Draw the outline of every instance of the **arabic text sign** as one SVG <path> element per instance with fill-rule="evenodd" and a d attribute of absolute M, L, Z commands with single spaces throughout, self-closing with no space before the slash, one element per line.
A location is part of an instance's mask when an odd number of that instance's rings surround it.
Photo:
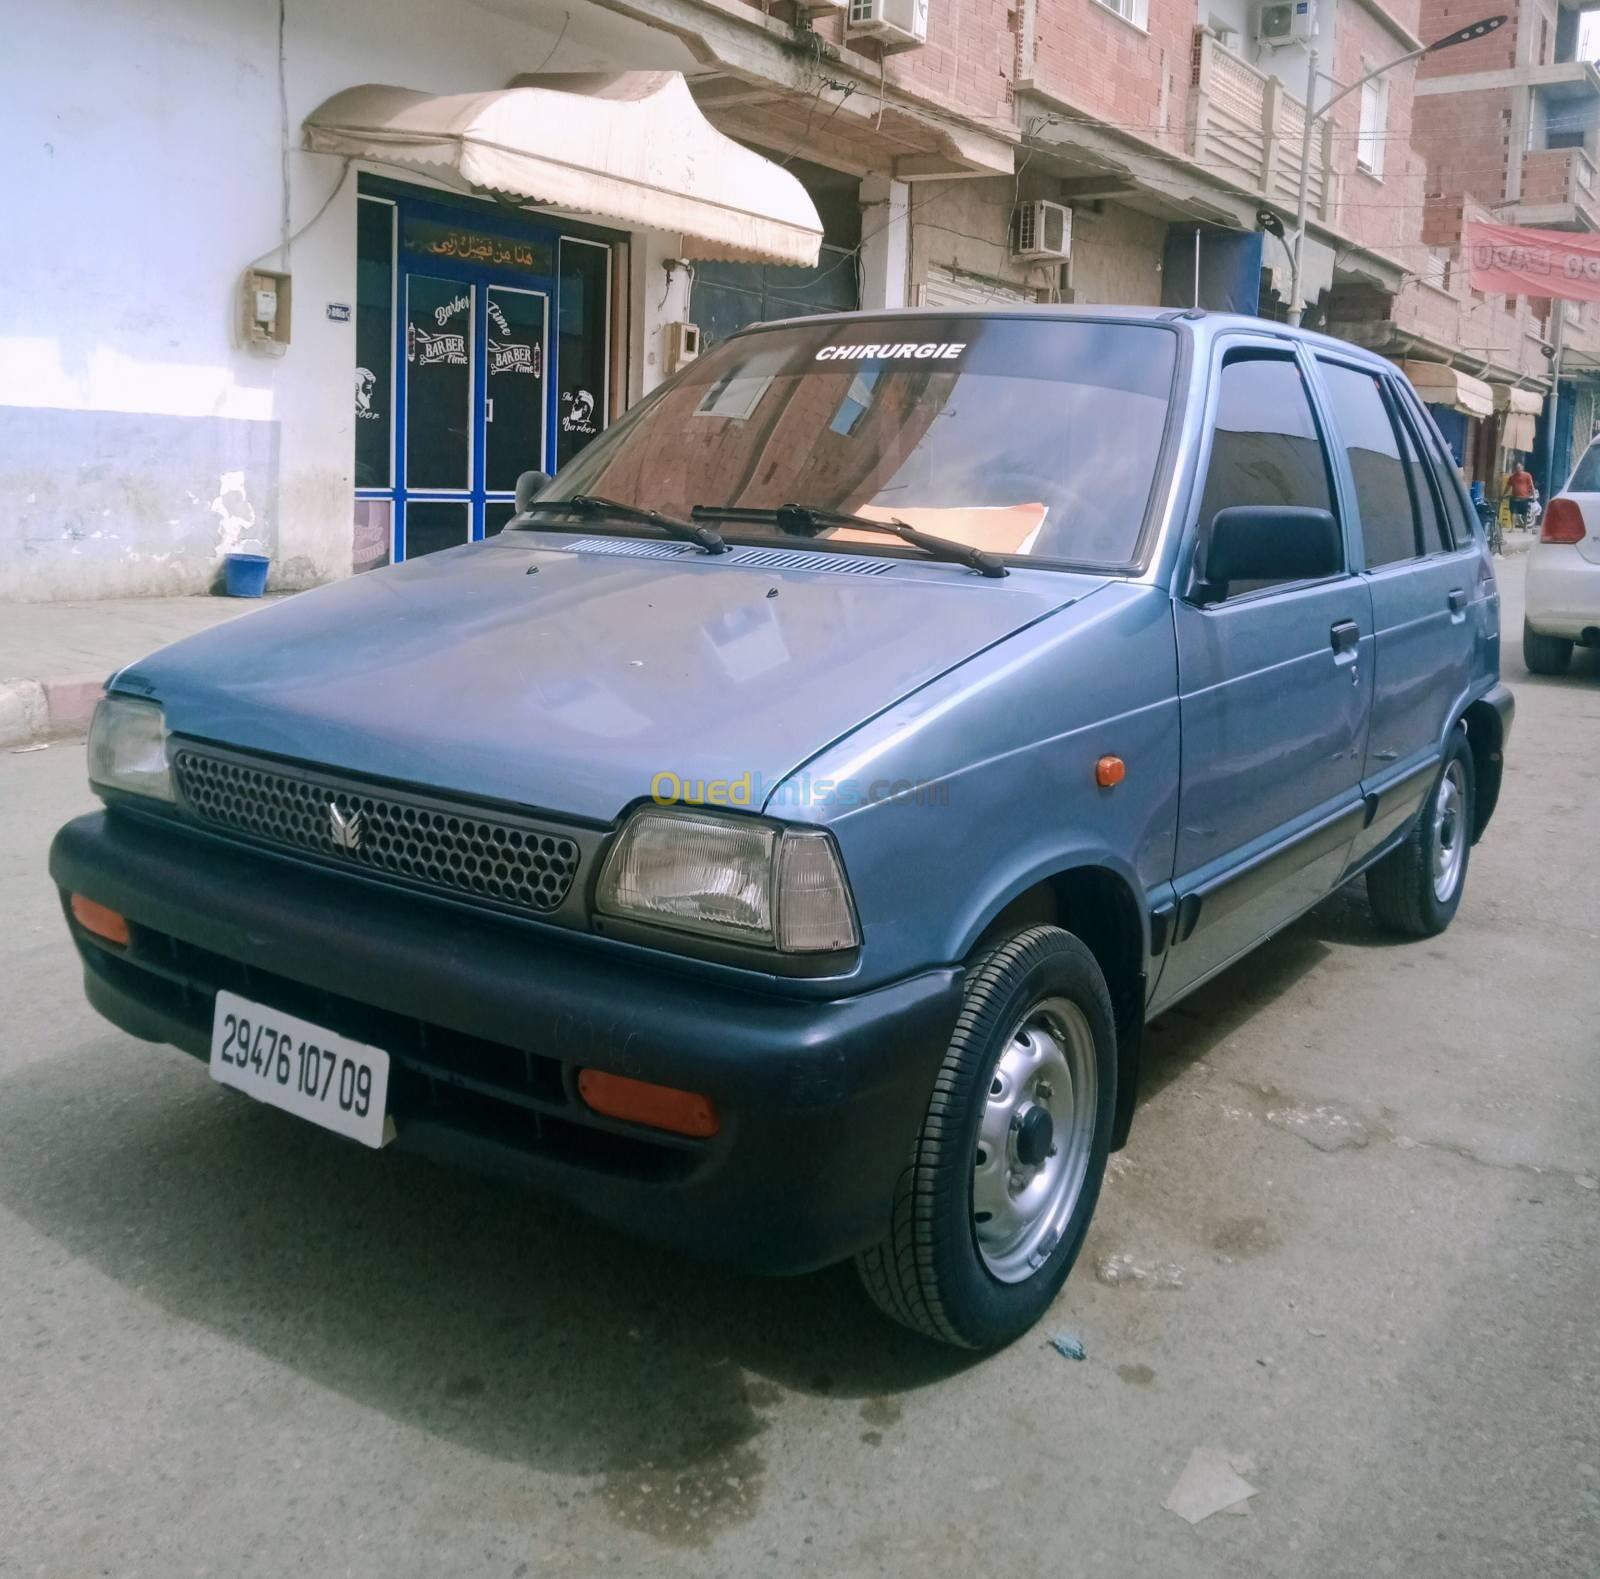
<path fill-rule="evenodd" d="M 1600 235 L 1496 225 L 1472 220 L 1466 228 L 1470 286 L 1477 291 L 1540 298 L 1600 302 Z"/>

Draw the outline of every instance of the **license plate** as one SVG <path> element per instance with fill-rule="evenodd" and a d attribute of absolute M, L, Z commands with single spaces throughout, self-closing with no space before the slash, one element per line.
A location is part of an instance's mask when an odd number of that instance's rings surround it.
<path fill-rule="evenodd" d="M 215 1080 L 373 1148 L 381 1147 L 394 1133 L 385 1123 L 389 1056 L 383 1050 L 358 1042 L 291 1015 L 226 992 L 217 993 L 210 1056 L 210 1073 Z"/>

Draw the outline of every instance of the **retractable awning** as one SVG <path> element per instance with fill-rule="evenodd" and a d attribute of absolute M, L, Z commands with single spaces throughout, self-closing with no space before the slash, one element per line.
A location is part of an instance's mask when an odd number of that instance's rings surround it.
<path fill-rule="evenodd" d="M 680 72 L 640 72 L 525 77 L 507 90 L 440 96 L 380 84 L 354 87 L 327 99 L 305 122 L 306 145 L 313 150 L 456 173 L 468 185 L 641 228 L 682 234 L 687 257 L 810 266 L 817 262 L 822 227 L 811 199 L 793 174 L 719 133 L 700 113 Z"/>
<path fill-rule="evenodd" d="M 1451 408 L 1477 418 L 1485 418 L 1493 415 L 1495 408 L 1494 394 L 1490 385 L 1446 364 L 1407 360 L 1401 363 L 1403 372 L 1425 402 Z"/>

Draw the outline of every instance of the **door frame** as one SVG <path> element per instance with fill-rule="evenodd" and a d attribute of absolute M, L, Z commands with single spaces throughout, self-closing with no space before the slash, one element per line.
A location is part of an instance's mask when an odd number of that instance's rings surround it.
<path fill-rule="evenodd" d="M 408 502 L 468 502 L 468 541 L 483 540 L 485 505 L 507 501 L 513 495 L 485 490 L 485 438 L 488 361 L 486 353 L 488 290 L 492 287 L 543 295 L 545 307 L 542 350 L 544 387 L 538 465 L 545 470 L 558 451 L 561 243 L 566 241 L 604 248 L 607 254 L 601 355 L 603 428 L 622 401 L 613 353 L 616 311 L 617 249 L 627 245 L 628 235 L 580 222 L 550 219 L 483 199 L 361 173 L 356 198 L 391 205 L 391 338 L 389 487 L 356 487 L 354 499 L 389 503 L 389 563 L 405 558 L 405 511 Z M 409 388 L 405 349 L 409 279 L 415 274 L 458 281 L 471 290 L 471 442 L 469 486 L 460 490 L 408 489 L 405 475 Z M 456 256 L 407 253 L 403 244 L 408 220 L 450 227 L 547 252 L 549 272 Z"/>

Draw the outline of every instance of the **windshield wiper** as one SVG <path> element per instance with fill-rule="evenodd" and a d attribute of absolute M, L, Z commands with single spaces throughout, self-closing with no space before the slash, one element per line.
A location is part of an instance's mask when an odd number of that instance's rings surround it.
<path fill-rule="evenodd" d="M 708 553 L 720 554 L 728 551 L 728 545 L 718 533 L 710 528 L 599 496 L 579 494 L 563 499 L 536 499 L 508 525 L 514 530 L 535 514 L 573 513 L 585 519 L 607 517 L 654 526 L 675 538 L 697 544 Z"/>
<path fill-rule="evenodd" d="M 829 528 L 850 528 L 892 536 L 940 560 L 963 564 L 991 578 L 1005 577 L 1009 572 L 997 556 L 971 546 L 920 531 L 897 519 L 882 520 L 791 502 L 775 509 L 735 506 L 695 506 L 690 513 L 698 521 L 747 521 L 774 525 L 787 534 L 812 537 Z"/>

